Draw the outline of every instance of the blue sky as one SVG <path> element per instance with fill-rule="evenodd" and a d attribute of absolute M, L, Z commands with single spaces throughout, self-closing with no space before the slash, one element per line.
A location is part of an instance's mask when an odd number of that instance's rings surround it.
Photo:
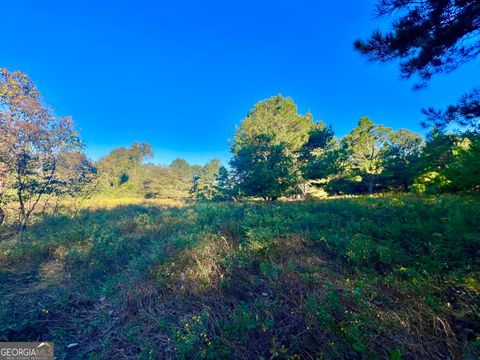
<path fill-rule="evenodd" d="M 182 157 L 193 163 L 203 163 L 215 156 L 225 161 L 229 158 L 228 145 L 236 126 L 256 102 L 279 93 L 293 98 L 302 113 L 310 110 L 316 119 L 332 124 L 337 135 L 342 136 L 353 128 L 361 116 L 370 116 L 372 120 L 394 128 L 406 127 L 421 133 L 421 108 L 430 105 L 442 107 L 454 102 L 466 90 L 478 84 L 479 78 L 478 63 L 468 64 L 455 73 L 437 76 L 424 91 L 412 91 L 413 81 L 400 80 L 397 66 L 370 64 L 353 50 L 352 43 L 356 38 L 368 36 L 373 28 L 380 24 L 373 17 L 374 1 L 281 1 L 242 0 L 194 1 L 11 1 L 1 1 L 2 44 L 0 48 L 0 67 L 24 71 L 32 77 L 48 101 L 60 115 L 71 115 L 80 130 L 89 156 L 96 159 L 116 147 L 130 145 L 134 140 L 150 142 L 155 152 L 155 163 L 168 163 L 176 157 Z"/>

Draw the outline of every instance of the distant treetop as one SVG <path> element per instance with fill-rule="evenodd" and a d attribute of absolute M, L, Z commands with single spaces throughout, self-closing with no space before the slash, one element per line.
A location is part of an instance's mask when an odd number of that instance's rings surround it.
<path fill-rule="evenodd" d="M 273 144 L 285 143 L 287 150 L 296 151 L 308 140 L 308 134 L 314 125 L 312 115 L 309 113 L 302 115 L 298 114 L 298 109 L 294 102 L 291 98 L 277 95 L 256 104 L 243 120 L 240 127 L 234 137 L 234 141 L 233 148 L 234 152 L 238 151 L 241 147 L 254 142 L 258 135 L 267 135 L 271 140 Z"/>

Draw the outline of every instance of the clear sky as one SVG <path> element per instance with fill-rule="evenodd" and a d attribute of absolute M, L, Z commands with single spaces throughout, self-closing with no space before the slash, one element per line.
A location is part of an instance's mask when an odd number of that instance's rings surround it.
<path fill-rule="evenodd" d="M 421 133 L 421 107 L 432 105 L 442 107 L 454 102 L 465 90 L 477 85 L 480 77 L 478 63 L 469 64 L 453 74 L 439 76 L 432 81 L 428 89 L 421 91 L 412 91 L 413 81 L 400 81 L 398 69 L 395 65 L 370 64 L 353 50 L 352 42 L 359 37 L 367 37 L 378 24 L 373 15 L 375 0 L 318 1 L 204 0 L 152 1 L 100 1 L 0 0 L 2 42 L 0 46 L 0 67 L 24 71 L 30 75 L 59 115 L 71 115 L 80 130 L 89 156 L 96 160 L 116 147 L 130 145 L 134 140 L 150 142 L 155 152 L 154 162 L 167 163 L 177 157 L 182 157 L 193 163 L 202 163 L 213 157 L 229 159 L 228 145 L 236 126 L 256 102 L 280 93 L 293 98 L 302 113 L 311 111 L 315 119 L 332 124 L 337 135 L 342 136 L 353 128 L 360 117 L 367 115 L 374 121 L 395 128 L 407 127 Z"/>

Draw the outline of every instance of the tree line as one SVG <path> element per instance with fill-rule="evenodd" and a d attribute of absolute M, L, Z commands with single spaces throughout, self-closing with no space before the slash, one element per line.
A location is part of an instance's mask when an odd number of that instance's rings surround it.
<path fill-rule="evenodd" d="M 189 164 L 186 160 L 179 158 L 173 161 L 167 166 L 158 165 L 147 161 L 154 155 L 149 143 L 135 143 L 129 148 L 121 148 L 115 149 L 94 164 L 97 172 L 97 186 L 94 192 L 107 196 L 117 197 L 121 196 L 140 197 L 148 199 L 153 198 L 184 198 L 189 197 L 192 188 L 197 180 L 201 178 L 205 182 L 213 182 L 220 167 L 220 160 L 214 159 L 202 166 Z"/>
<path fill-rule="evenodd" d="M 25 73 L 0 68 L 0 225 L 4 218 L 4 206 L 10 202 L 18 203 L 18 229 L 25 227 L 33 211 L 40 205 L 44 206 L 53 198 L 88 196 L 92 194 L 139 196 L 149 198 L 170 196 L 183 197 L 190 195 L 198 199 L 235 200 L 252 197 L 274 200 L 282 196 L 304 197 L 314 193 L 339 194 L 353 194 L 398 191 L 430 194 L 453 191 L 478 191 L 480 182 L 479 145 L 480 121 L 480 91 L 477 87 L 464 94 L 457 103 L 442 110 L 426 107 L 424 125 L 430 128 L 425 138 L 406 129 L 394 130 L 373 122 L 367 117 L 361 118 L 355 128 L 342 138 L 335 137 L 332 127 L 322 122 L 315 122 L 311 114 L 299 115 L 293 100 L 279 95 L 258 103 L 245 117 L 231 144 L 232 158 L 228 166 L 222 166 L 218 160 L 213 160 L 203 166 L 191 165 L 179 158 L 167 167 L 144 162 L 153 155 L 150 145 L 135 143 L 129 148 L 116 149 L 95 164 L 82 153 L 83 145 L 70 117 L 57 117 L 45 103 L 35 84 Z M 355 40 L 353 48 L 373 62 L 399 62 L 403 79 L 418 78 L 415 88 L 424 88 L 434 75 L 453 71 L 480 55 L 480 5 L 477 0 L 449 1 L 380 0 L 377 7 L 377 17 L 387 17 L 392 24 L 387 32 L 377 30 L 366 40 Z"/>
<path fill-rule="evenodd" d="M 79 197 L 92 195 L 141 197 L 146 198 L 191 197 L 207 200 L 238 200 L 244 198 L 262 198 L 266 200 L 275 200 L 281 197 L 304 197 L 322 194 L 367 194 L 396 191 L 432 194 L 443 192 L 479 190 L 480 178 L 480 141 L 478 132 L 471 130 L 451 134 L 434 126 L 425 138 L 407 129 L 395 130 L 373 122 L 367 117 L 360 118 L 356 127 L 342 138 L 337 138 L 332 127 L 321 121 L 314 121 L 312 114 L 299 115 L 297 107 L 291 98 L 278 95 L 257 103 L 242 121 L 230 145 L 232 156 L 228 166 L 222 166 L 219 160 L 215 159 L 202 166 L 191 164 L 180 158 L 165 167 L 147 162 L 153 155 L 150 144 L 136 142 L 129 148 L 117 148 L 96 162 L 91 161 L 82 151 L 83 145 L 70 118 L 59 118 L 47 107 L 35 85 L 26 74 L 2 69 L 0 73 L 0 204 L 14 202 L 18 204 L 18 225 L 24 227 L 35 208 L 47 204 L 52 198 Z"/>
<path fill-rule="evenodd" d="M 203 166 L 193 165 L 182 159 L 175 160 L 167 167 L 144 162 L 153 155 L 150 145 L 145 143 L 135 143 L 129 148 L 116 149 L 95 163 L 83 153 L 84 146 L 70 117 L 57 117 L 53 111 L 46 103 L 33 81 L 23 72 L 0 69 L 0 225 L 4 220 L 6 207 L 10 204 L 15 204 L 18 230 L 24 229 L 34 210 L 40 207 L 45 208 L 50 202 L 65 198 L 81 198 L 94 195 L 113 196 L 125 196 L 151 198 L 160 197 L 187 197 L 196 177 L 204 181 L 213 181 L 220 166 L 219 160 L 212 160 Z"/>
<path fill-rule="evenodd" d="M 342 138 L 336 138 L 332 127 L 321 121 L 315 122 L 311 114 L 300 115 L 292 99 L 279 95 L 256 104 L 243 121 L 235 134 L 231 148 L 232 158 L 228 168 L 222 166 L 214 186 L 198 187 L 197 194 L 200 198 L 235 199 L 246 197 L 258 197 L 267 200 L 274 200 L 284 196 L 306 197 L 310 194 L 369 194 L 383 192 L 413 192 L 421 194 L 435 194 L 444 192 L 480 190 L 480 139 L 478 133 L 471 131 L 460 133 L 448 133 L 432 127 L 425 138 L 407 129 L 394 130 L 374 122 L 367 117 L 362 117 L 355 128 Z"/>

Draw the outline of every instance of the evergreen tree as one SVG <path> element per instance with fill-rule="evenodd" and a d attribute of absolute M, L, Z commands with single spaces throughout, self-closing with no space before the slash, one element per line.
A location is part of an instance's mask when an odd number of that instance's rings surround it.
<path fill-rule="evenodd" d="M 455 158 L 445 172 L 446 176 L 451 182 L 454 190 L 473 190 L 480 191 L 480 136 L 471 134 L 466 137 L 466 140 L 463 145 L 456 148 L 455 153 Z"/>
<path fill-rule="evenodd" d="M 383 155 L 386 148 L 391 130 L 381 125 L 375 125 L 368 117 L 364 117 L 359 120 L 357 127 L 344 137 L 342 141 L 342 147 L 344 160 L 343 162 L 344 170 L 349 176 L 353 176 L 365 183 L 368 193 L 372 193 L 375 187 L 376 182 L 383 169 Z"/>
<path fill-rule="evenodd" d="M 335 147 L 336 141 L 334 137 L 334 133 L 331 127 L 327 127 L 323 122 L 317 122 L 309 133 L 307 142 L 301 147 L 299 158 L 301 162 L 301 166 L 303 177 L 308 180 L 321 179 L 325 178 L 329 174 L 331 165 L 330 161 L 327 160 L 330 156 L 334 147 Z"/>
<path fill-rule="evenodd" d="M 476 58 L 480 53 L 480 2 L 476 0 L 446 0 L 442 1 L 434 0 L 380 0 L 376 10 L 379 17 L 393 16 L 392 30 L 384 33 L 377 29 L 367 41 L 358 40 L 353 44 L 359 52 L 373 61 L 386 62 L 394 60 L 400 60 L 400 70 L 403 78 L 409 78 L 417 74 L 420 78 L 420 83 L 417 87 L 425 86 L 434 74 L 452 72 L 463 64 Z M 480 130 L 480 89 L 474 89 L 463 97 L 457 105 L 451 106 L 444 111 L 439 111 L 431 108 L 424 111 L 427 116 L 427 120 L 442 128 L 453 122 L 476 131 Z"/>
<path fill-rule="evenodd" d="M 421 156 L 415 180 L 412 186 L 413 191 L 419 193 L 427 193 L 434 194 L 446 191 L 450 188 L 451 182 L 446 176 L 446 172 L 448 168 L 454 161 L 459 149 L 464 147 L 464 137 L 453 134 L 446 134 L 437 130 L 435 130 L 428 134 L 426 143 Z"/>
<path fill-rule="evenodd" d="M 298 151 L 304 144 L 308 140 L 308 136 L 313 126 L 313 120 L 311 114 L 302 115 L 298 114 L 298 109 L 292 99 L 278 95 L 257 103 L 254 107 L 243 120 L 240 127 L 234 136 L 233 151 L 235 152 L 244 146 L 250 146 L 258 135 L 267 135 L 271 140 L 272 144 L 278 144 L 283 143 L 287 151 L 292 152 Z"/>
<path fill-rule="evenodd" d="M 384 159 L 383 163 L 384 169 L 381 175 L 382 186 L 386 189 L 391 190 L 408 191 L 419 169 L 419 164 L 424 144 L 423 138 L 415 133 L 407 129 L 401 129 L 391 133 L 388 142 L 387 147 L 383 155 Z"/>
<path fill-rule="evenodd" d="M 299 171 L 296 168 L 296 164 L 295 157 L 288 152 L 287 148 L 283 143 L 277 144 L 270 138 L 266 135 L 261 134 L 255 137 L 249 146 L 244 146 L 236 152 L 230 164 L 232 168 L 234 180 L 239 193 L 244 196 L 260 197 L 266 200 L 275 200 L 281 196 L 295 194 L 298 190 L 298 185 L 300 181 Z"/>

